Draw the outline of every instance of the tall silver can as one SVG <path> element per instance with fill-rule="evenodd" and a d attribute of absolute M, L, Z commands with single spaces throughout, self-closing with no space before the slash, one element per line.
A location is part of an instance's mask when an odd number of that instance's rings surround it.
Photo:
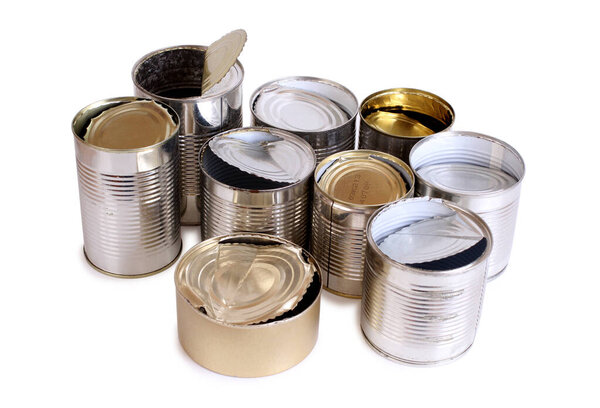
<path fill-rule="evenodd" d="M 328 157 L 319 164 L 315 170 L 311 240 L 310 244 L 311 252 L 319 262 L 323 271 L 324 287 L 333 293 L 347 297 L 360 298 L 362 291 L 363 270 L 366 247 L 366 227 L 369 217 L 384 204 L 404 198 L 413 196 L 415 179 L 410 167 L 398 158 L 385 153 L 367 150 L 356 150 L 337 153 Z"/>
<path fill-rule="evenodd" d="M 179 154 L 177 150 L 179 121 L 175 111 L 166 105 L 157 103 L 167 110 L 176 126 L 173 132 L 161 142 L 144 147 L 127 149 L 113 149 L 96 146 L 86 142 L 84 136 L 92 120 L 110 109 L 144 99 L 129 97 L 101 100 L 82 109 L 73 119 L 72 128 L 74 138 L 79 188 L 85 254 L 89 262 L 101 272 L 121 277 L 140 277 L 161 271 L 175 261 L 181 250 L 180 223 Z"/>
<path fill-rule="evenodd" d="M 509 261 L 516 224 L 521 185 L 525 172 L 525 164 L 519 153 L 507 143 L 489 136 L 472 132 L 455 131 L 457 132 L 444 132 L 425 139 L 415 145 L 410 156 L 410 163 L 416 175 L 416 195 L 444 198 L 476 213 L 487 223 L 494 237 L 494 245 L 489 262 L 488 281 L 496 278 L 505 270 Z"/>
<path fill-rule="evenodd" d="M 241 63 L 237 61 L 222 80 L 202 95 L 201 87 L 206 46 L 187 45 L 166 48 L 149 53 L 140 59 L 134 66 L 132 73 L 135 95 L 155 99 L 172 107 L 180 117 L 181 123 L 179 138 L 181 164 L 182 216 L 181 221 L 183 225 L 200 225 L 200 193 L 201 185 L 198 155 L 204 142 L 217 133 L 242 126 L 242 84 L 244 73 Z"/>
<path fill-rule="evenodd" d="M 312 186 L 312 176 L 316 163 L 314 151 L 306 141 L 288 132 L 272 128 L 250 127 L 231 130 L 217 135 L 204 145 L 200 154 L 200 165 L 202 173 L 202 239 L 239 232 L 252 232 L 265 233 L 287 239 L 306 248 L 309 228 L 310 191 Z"/>
<path fill-rule="evenodd" d="M 358 101 L 350 90 L 336 82 L 320 78 L 304 76 L 293 76 L 272 81 L 262 85 L 254 92 L 250 99 L 250 111 L 253 125 L 273 127 L 291 132 L 307 140 L 315 151 L 318 163 L 328 156 L 337 152 L 354 149 L 356 137 L 356 119 L 358 112 Z"/>
<path fill-rule="evenodd" d="M 367 247 L 361 316 L 361 328 L 368 342 L 381 354 L 394 360 L 410 364 L 425 365 L 441 363 L 455 359 L 469 349 L 474 340 L 479 320 L 486 282 L 487 261 L 492 247 L 491 233 L 483 220 L 475 214 L 445 200 L 424 197 L 401 200 L 385 206 L 372 216 L 367 227 Z"/>

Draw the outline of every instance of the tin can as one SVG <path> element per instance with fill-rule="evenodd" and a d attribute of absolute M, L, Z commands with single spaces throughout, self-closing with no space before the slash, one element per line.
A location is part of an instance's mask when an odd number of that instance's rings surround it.
<path fill-rule="evenodd" d="M 200 164 L 202 175 L 202 239 L 239 232 L 254 232 L 270 234 L 284 238 L 302 246 L 307 244 L 309 221 L 310 192 L 316 160 L 314 152 L 306 141 L 288 132 L 272 128 L 250 127 L 224 132 L 216 136 L 203 146 L 200 155 Z"/>
<path fill-rule="evenodd" d="M 480 217 L 448 201 L 425 197 L 402 200 L 385 206 L 372 216 L 367 227 L 367 247 L 361 317 L 361 328 L 366 338 L 376 351 L 388 358 L 408 364 L 427 365 L 441 363 L 453 360 L 469 349 L 475 338 L 485 289 L 487 262 L 492 246 L 491 234 L 486 224 Z"/>
<path fill-rule="evenodd" d="M 165 48 L 152 52 L 144 56 L 134 65 L 132 73 L 135 95 L 160 101 L 172 107 L 180 117 L 181 123 L 179 138 L 179 146 L 181 159 L 182 225 L 200 225 L 200 190 L 201 186 L 198 156 L 200 149 L 206 140 L 220 132 L 242 126 L 242 83 L 245 71 L 238 60 L 222 80 L 205 94 L 201 94 L 201 87 L 206 46 L 188 45 Z"/>
<path fill-rule="evenodd" d="M 367 150 L 344 151 L 331 155 L 320 163 L 315 170 L 311 241 L 311 251 L 323 269 L 324 288 L 336 294 L 356 298 L 361 298 L 364 261 L 366 246 L 366 225 L 371 215 L 384 204 L 408 197 L 412 197 L 415 179 L 410 167 L 399 159 L 386 153 Z"/>
<path fill-rule="evenodd" d="M 86 142 L 84 137 L 91 121 L 110 109 L 144 99 L 125 97 L 99 101 L 83 108 L 72 121 L 78 175 L 85 256 L 97 270 L 107 274 L 122 277 L 139 277 L 158 272 L 168 267 L 178 256 L 181 250 L 180 223 L 179 219 L 180 207 L 177 137 L 180 123 L 174 110 L 158 102 L 168 113 L 176 125 L 173 133 L 163 141 L 146 147 L 118 149 L 100 147 Z"/>
<path fill-rule="evenodd" d="M 271 81 L 258 88 L 250 98 L 250 111 L 253 125 L 279 128 L 293 133 L 308 141 L 315 151 L 318 163 L 331 154 L 342 151 L 354 149 L 356 137 L 356 117 L 358 113 L 358 101 L 352 92 L 345 87 L 337 83 L 326 79 L 304 76 L 294 76 Z"/>
<path fill-rule="evenodd" d="M 422 90 L 407 88 L 395 88 L 376 92 L 366 97 L 360 107 L 359 149 L 368 149 L 386 152 L 395 156 L 408 163 L 410 150 L 417 142 L 427 136 L 449 129 L 453 125 L 455 116 L 454 111 L 450 104 L 438 96 Z"/>
<path fill-rule="evenodd" d="M 260 234 L 234 234 L 229 236 L 215 237 L 197 244 L 184 255 L 178 265 L 175 276 L 178 330 L 180 342 L 187 354 L 197 363 L 210 370 L 227 375 L 241 377 L 256 377 L 274 374 L 285 370 L 297 364 L 307 356 L 315 345 L 318 335 L 321 283 L 321 276 L 318 264 L 307 251 L 281 238 Z M 233 324 L 209 316 L 202 305 L 198 305 L 193 292 L 203 279 L 196 277 L 219 260 L 206 261 L 206 254 L 219 245 L 238 245 L 244 244 L 258 247 L 266 245 L 282 245 L 292 249 L 302 257 L 295 261 L 310 265 L 313 274 L 312 280 L 299 303 L 285 314 L 273 319 L 255 324 Z M 260 293 L 256 293 L 248 304 L 266 300 L 273 290 L 268 284 L 277 281 L 267 279 L 262 281 Z M 236 255 L 236 260 L 228 259 L 223 261 L 234 268 L 243 268 L 242 275 L 246 276 L 247 265 L 262 267 L 251 259 L 240 259 Z M 288 260 L 276 265 L 277 257 L 266 260 L 262 259 L 262 265 L 268 270 L 291 267 Z M 234 293 L 218 286 L 215 291 Z M 212 279 L 210 285 L 218 285 L 219 279 Z M 229 280 L 222 280 L 223 285 L 227 286 Z M 203 269 L 199 273 L 193 269 Z M 223 277 L 230 278 L 225 273 Z"/>
<path fill-rule="evenodd" d="M 494 246 L 489 261 L 488 280 L 498 277 L 508 265 L 516 223 L 521 184 L 525 174 L 525 164 L 519 153 L 507 143 L 492 137 L 472 132 L 444 132 L 419 142 L 413 149 L 410 156 L 410 163 L 416 174 L 416 194 L 424 196 L 440 197 L 455 202 L 459 205 L 476 213 L 487 223 L 494 237 Z"/>

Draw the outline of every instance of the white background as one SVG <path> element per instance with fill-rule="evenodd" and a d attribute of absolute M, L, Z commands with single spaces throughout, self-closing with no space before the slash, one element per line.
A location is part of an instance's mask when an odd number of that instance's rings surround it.
<path fill-rule="evenodd" d="M 1 7 L 2 223 L 2 267 L 0 273 L 0 406 L 162 406 L 383 406 L 414 406 L 599 405 L 599 305 L 600 291 L 598 198 L 599 126 L 599 15 L 591 1 L 470 3 L 415 1 L 312 2 L 200 1 L 187 2 L 124 2 L 4 2 Z M 391 87 L 416 87 L 436 93 L 451 103 L 456 111 L 455 129 L 479 131 L 506 140 L 522 153 L 527 166 L 512 257 L 507 272 L 487 287 L 481 323 L 474 346 L 464 357 L 446 366 L 427 368 L 405 366 L 383 359 L 365 343 L 359 329 L 359 302 L 323 293 L 320 336 L 314 351 L 301 364 L 281 374 L 261 379 L 235 379 L 209 372 L 188 358 L 177 341 L 173 268 L 150 278 L 131 280 L 114 279 L 95 272 L 84 260 L 71 121 L 77 110 L 98 99 L 132 94 L 130 71 L 135 61 L 146 53 L 169 45 L 209 43 L 235 28 L 247 29 L 248 41 L 240 59 L 245 68 L 245 124 L 249 124 L 247 97 L 263 82 L 289 75 L 310 75 L 332 79 L 350 88 L 360 100 L 375 91 Z M 200 240 L 197 227 L 183 229 L 184 250 Z"/>

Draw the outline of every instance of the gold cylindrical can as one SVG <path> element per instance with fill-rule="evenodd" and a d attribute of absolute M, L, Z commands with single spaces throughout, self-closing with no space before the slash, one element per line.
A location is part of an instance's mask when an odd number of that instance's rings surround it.
<path fill-rule="evenodd" d="M 244 234 L 240 233 L 208 239 L 196 245 L 185 254 L 178 265 L 175 276 L 178 330 L 179 339 L 183 348 L 192 359 L 203 367 L 221 374 L 239 377 L 257 377 L 271 375 L 288 369 L 302 361 L 312 350 L 317 340 L 320 308 L 321 274 L 317 262 L 306 250 L 284 239 L 263 234 Z M 312 278 L 301 299 L 294 307 L 283 314 L 263 322 L 248 324 L 234 324 L 209 316 L 207 304 L 199 304 L 197 299 L 190 289 L 190 285 L 200 285 L 201 279 L 189 279 L 190 268 L 210 268 L 213 263 L 218 265 L 219 255 L 207 262 L 202 256 L 220 245 L 244 245 L 255 247 L 274 245 L 281 245 L 300 255 L 297 261 L 310 266 Z M 225 262 L 229 267 L 238 269 L 250 263 L 250 268 L 260 267 L 261 262 L 270 270 L 274 269 L 277 260 L 272 259 L 243 263 L 249 259 L 240 259 L 238 250 L 234 259 L 226 259 Z M 260 292 L 255 298 L 262 301 L 272 295 L 271 279 L 261 279 Z M 290 268 L 289 263 L 285 263 L 280 269 Z M 224 285 L 231 284 L 230 280 L 223 280 Z M 246 303 L 255 305 L 254 298 Z M 237 290 L 239 285 L 228 286 Z"/>
<path fill-rule="evenodd" d="M 455 114 L 450 104 L 443 99 L 436 95 L 422 90 L 407 88 L 393 88 L 374 93 L 366 97 L 360 107 L 359 148 L 382 151 L 393 155 L 408 163 L 410 150 L 420 140 L 427 136 L 450 129 L 454 122 Z"/>
<path fill-rule="evenodd" d="M 311 241 L 311 251 L 323 269 L 324 287 L 331 292 L 348 297 L 360 298 L 362 291 L 363 266 L 366 247 L 365 230 L 369 217 L 383 205 L 413 195 L 414 174 L 408 165 L 390 154 L 368 150 L 344 151 L 327 157 L 315 170 Z"/>

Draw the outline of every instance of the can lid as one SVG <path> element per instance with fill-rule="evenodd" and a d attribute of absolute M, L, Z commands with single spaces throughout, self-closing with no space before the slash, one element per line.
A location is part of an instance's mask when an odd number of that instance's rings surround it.
<path fill-rule="evenodd" d="M 107 109 L 91 119 L 83 138 L 85 142 L 100 147 L 110 149 L 132 149 L 150 146 L 158 143 L 170 137 L 176 129 L 177 126 L 168 110 L 153 101 L 147 100 L 134 100 Z"/>
<path fill-rule="evenodd" d="M 210 317 L 228 324 L 245 325 L 265 322 L 275 318 L 295 308 L 303 297 L 311 283 L 316 270 L 313 264 L 304 259 L 301 248 L 290 243 L 256 244 L 238 242 L 228 243 L 215 241 L 209 245 L 201 245 L 192 249 L 181 262 L 176 274 L 176 281 L 178 288 L 184 296 L 194 307 L 202 310 Z"/>
<path fill-rule="evenodd" d="M 312 171 L 316 163 L 316 159 L 313 151 L 306 141 L 290 133 L 275 129 L 263 128 L 242 128 L 220 134 L 209 140 L 208 147 L 216 156 L 228 164 L 244 172 L 261 178 L 283 183 L 296 183 L 306 178 Z"/>
<path fill-rule="evenodd" d="M 406 184 L 399 171 L 386 162 L 379 159 L 369 151 L 347 151 L 330 164 L 320 176 L 318 180 L 318 186 L 328 194 L 337 200 L 351 204 L 370 205 L 380 205 L 400 199 L 407 193 Z"/>
<path fill-rule="evenodd" d="M 208 91 L 224 77 L 235 63 L 241 52 L 247 40 L 247 34 L 243 29 L 237 29 L 225 35 L 218 40 L 212 43 L 208 48 L 205 54 L 204 65 L 202 79 L 202 94 Z"/>

